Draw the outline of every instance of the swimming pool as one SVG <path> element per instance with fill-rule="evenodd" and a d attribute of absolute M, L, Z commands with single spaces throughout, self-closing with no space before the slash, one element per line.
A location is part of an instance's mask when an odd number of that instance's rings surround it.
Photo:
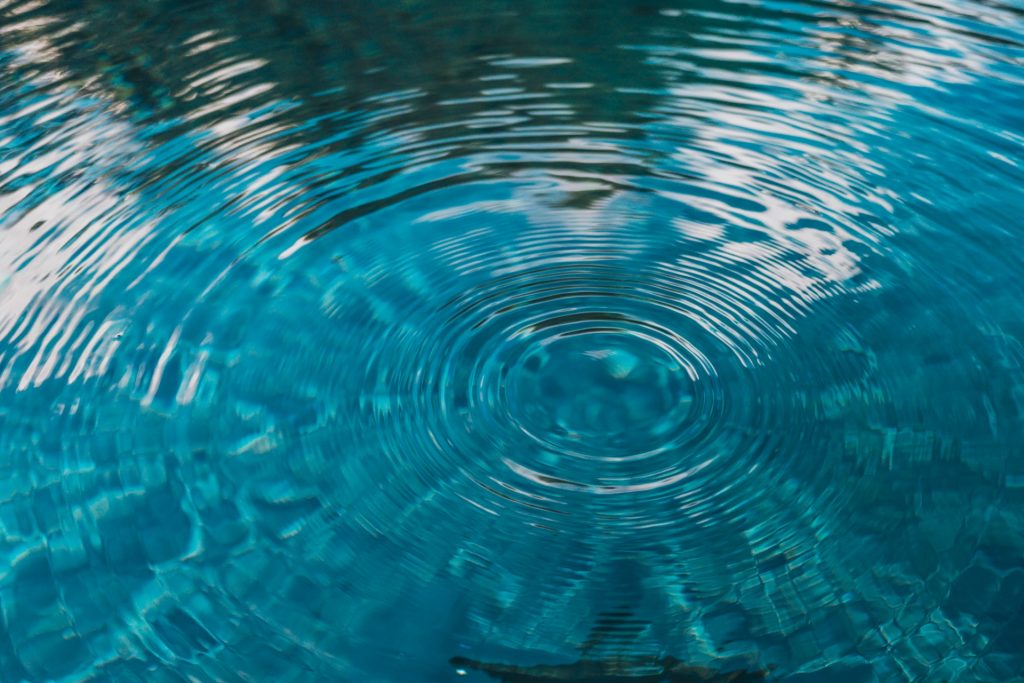
<path fill-rule="evenodd" d="M 732 672 L 789 681 L 1010 681 L 1024 676 L 1024 170 L 1024 7 L 1014 0 L 782 1 L 701 0 L 277 2 L 7 0 L 0 5 L 0 673 L 2 681 L 309 681 L 656 680 L 724 680 Z"/>

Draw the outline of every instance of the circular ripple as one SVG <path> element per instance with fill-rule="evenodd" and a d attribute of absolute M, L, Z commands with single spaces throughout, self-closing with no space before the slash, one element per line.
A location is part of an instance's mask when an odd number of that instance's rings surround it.
<path fill-rule="evenodd" d="M 658 286 L 652 278 L 644 283 L 616 267 L 562 267 L 522 273 L 459 300 L 450 323 L 467 338 L 453 346 L 454 363 L 473 367 L 464 377 L 453 371 L 448 376 L 466 385 L 446 386 L 445 402 L 463 406 L 485 434 L 502 434 L 501 461 L 514 475 L 550 488 L 608 494 L 651 490 L 683 480 L 705 466 L 709 455 L 701 441 L 716 431 L 725 403 L 718 369 L 691 338 L 707 343 L 713 338 L 663 291 L 661 299 L 643 291 L 643 286 Z M 472 356 L 462 355 L 468 345 Z"/>

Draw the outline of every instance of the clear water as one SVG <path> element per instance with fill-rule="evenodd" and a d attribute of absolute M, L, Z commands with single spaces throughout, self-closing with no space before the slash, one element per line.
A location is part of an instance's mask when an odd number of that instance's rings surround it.
<path fill-rule="evenodd" d="M 671 0 L 452 2 L 3 0 L 0 4 L 0 672 L 2 681 L 490 681 L 462 659 L 521 667 L 589 662 L 636 680 L 667 656 L 714 673 L 747 668 L 786 681 L 1009 681 L 1024 675 L 1024 52 L 1024 7 L 1017 0 L 783 1 Z M 578 665 L 504 680 L 597 680 Z"/>

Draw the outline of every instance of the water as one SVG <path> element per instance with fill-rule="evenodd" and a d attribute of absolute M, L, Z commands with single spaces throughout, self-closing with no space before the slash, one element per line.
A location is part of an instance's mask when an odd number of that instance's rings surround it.
<path fill-rule="evenodd" d="M 747 668 L 786 681 L 1009 681 L 1024 676 L 1024 163 L 1024 7 L 1015 0 L 777 1 L 676 0 L 340 3 L 6 0 L 0 3 L 0 673 L 3 681 L 484 681 L 467 660 L 522 667 L 590 661 L 639 675 L 667 657 L 722 673 Z"/>

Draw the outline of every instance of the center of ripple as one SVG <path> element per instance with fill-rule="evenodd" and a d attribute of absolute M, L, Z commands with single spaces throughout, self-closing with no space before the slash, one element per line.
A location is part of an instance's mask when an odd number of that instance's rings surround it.
<path fill-rule="evenodd" d="M 510 407 L 522 430 L 546 447 L 568 455 L 613 460 L 643 457 L 657 450 L 687 419 L 693 403 L 694 385 L 680 359 L 656 340 L 635 332 L 600 330 L 576 330 L 555 335 L 529 347 L 512 370 L 507 384 Z"/>

